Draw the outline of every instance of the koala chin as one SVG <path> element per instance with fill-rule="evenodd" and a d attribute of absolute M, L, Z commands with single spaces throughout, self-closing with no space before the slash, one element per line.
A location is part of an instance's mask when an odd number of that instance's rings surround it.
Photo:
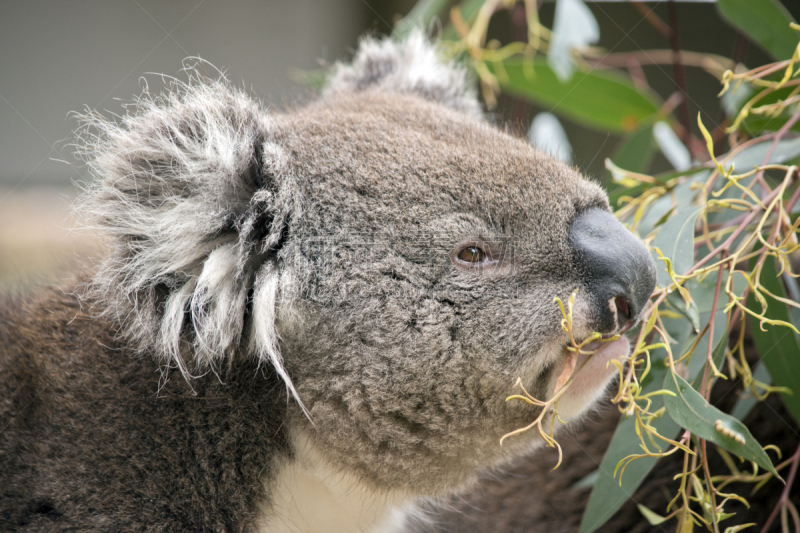
<path fill-rule="evenodd" d="M 400 529 L 416 498 L 449 494 L 469 486 L 479 470 L 502 464 L 540 445 L 535 431 L 498 443 L 503 434 L 529 423 L 539 413 L 531 406 L 506 401 L 518 377 L 535 398 L 550 398 L 565 367 L 567 341 L 553 297 L 565 300 L 576 288 L 575 329 L 577 337 L 624 332 L 636 323 L 655 285 L 655 266 L 645 246 L 612 217 L 604 191 L 576 171 L 487 122 L 467 71 L 443 61 L 420 32 L 402 41 L 364 39 L 351 64 L 337 64 L 318 100 L 285 112 L 272 111 L 223 79 L 208 79 L 194 72 L 159 96 L 142 95 L 116 122 L 87 114 L 78 144 L 94 180 L 79 208 L 90 226 L 108 238 L 104 256 L 67 288 L 0 300 L 0 531 L 359 531 Z M 606 345 L 579 373 L 560 405 L 561 418 L 576 419 L 602 394 L 614 371 L 606 363 L 629 353 L 625 338 Z"/>

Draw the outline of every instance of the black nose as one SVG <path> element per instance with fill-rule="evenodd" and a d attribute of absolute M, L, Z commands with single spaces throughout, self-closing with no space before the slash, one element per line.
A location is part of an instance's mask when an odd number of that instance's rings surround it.
<path fill-rule="evenodd" d="M 605 333 L 633 324 L 647 303 L 656 285 L 656 270 L 654 261 L 644 244 L 632 234 L 608 212 L 597 207 L 583 212 L 574 221 L 570 229 L 570 243 L 576 263 L 593 301 L 597 314 L 596 330 Z"/>

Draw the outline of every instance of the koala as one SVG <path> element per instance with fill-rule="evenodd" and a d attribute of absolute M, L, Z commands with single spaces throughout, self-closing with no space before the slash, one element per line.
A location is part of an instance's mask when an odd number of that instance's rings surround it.
<path fill-rule="evenodd" d="M 273 111 L 225 80 L 191 74 L 158 96 L 144 95 L 117 121 L 88 113 L 78 143 L 94 181 L 80 207 L 88 225 L 107 237 L 105 255 L 70 287 L 4 298 L 0 307 L 0 529 L 14 531 L 387 531 L 401 529 L 420 498 L 448 495 L 468 487 L 483 469 L 503 464 L 542 445 L 531 431 L 500 443 L 501 436 L 533 421 L 538 408 L 506 400 L 518 379 L 535 398 L 552 398 L 557 382 L 571 375 L 561 313 L 553 298 L 567 299 L 576 288 L 573 333 L 579 341 L 594 332 L 619 335 L 635 325 L 655 287 L 655 265 L 645 246 L 611 216 L 605 192 L 580 173 L 493 126 L 484 115 L 466 69 L 440 59 L 434 46 L 418 31 L 401 42 L 366 38 L 350 63 L 335 66 L 319 99 L 283 112 Z M 558 406 L 561 420 L 577 420 L 604 391 L 615 370 L 607 362 L 629 354 L 625 336 L 578 360 L 579 372 Z"/>

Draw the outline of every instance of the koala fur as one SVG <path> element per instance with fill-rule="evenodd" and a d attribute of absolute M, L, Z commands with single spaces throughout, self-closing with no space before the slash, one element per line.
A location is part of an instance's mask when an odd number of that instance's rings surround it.
<path fill-rule="evenodd" d="M 322 510 L 336 490 L 352 509 L 375 509 L 349 523 L 356 529 L 388 524 L 383 512 L 419 497 L 449 494 L 475 481 L 478 469 L 500 465 L 539 446 L 533 431 L 499 444 L 501 435 L 531 422 L 538 410 L 525 404 L 504 402 L 518 377 L 536 398 L 550 397 L 565 363 L 566 338 L 554 300 L 580 288 L 576 311 L 576 335 L 587 336 L 608 315 L 616 326 L 620 313 L 611 302 L 592 300 L 595 280 L 576 259 L 569 228 L 583 213 L 609 211 L 605 193 L 577 172 L 484 121 L 472 83 L 463 68 L 439 61 L 433 46 L 418 32 L 402 43 L 365 39 L 351 64 L 336 66 L 324 95 L 306 107 L 275 113 L 224 80 L 210 80 L 194 74 L 159 96 L 145 95 L 116 123 L 88 114 L 81 134 L 82 154 L 95 180 L 82 207 L 90 225 L 109 237 L 106 257 L 70 290 L 46 290 L 34 297 L 7 297 L 0 308 L 0 529 L 16 531 L 263 531 L 346 530 L 327 515 L 316 522 L 301 509 L 308 502 Z M 575 419 L 602 393 L 613 372 L 598 361 L 566 397 L 563 417 Z M 479 249 L 483 255 L 475 264 L 461 260 L 461 251 Z M 621 340 L 607 357 L 626 356 L 627 341 Z M 318 481 L 322 497 L 298 493 Z"/>

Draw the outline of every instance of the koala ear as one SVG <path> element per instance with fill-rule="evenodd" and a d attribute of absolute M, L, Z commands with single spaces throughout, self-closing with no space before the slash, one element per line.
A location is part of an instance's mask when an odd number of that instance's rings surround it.
<path fill-rule="evenodd" d="M 362 39 L 351 64 L 337 63 L 328 79 L 324 95 L 373 89 L 415 94 L 431 101 L 435 101 L 478 118 L 483 116 L 474 81 L 467 70 L 453 62 L 444 62 L 435 47 L 419 29 L 415 29 L 403 41 L 395 42 L 391 38 L 379 39 L 368 37 Z"/>
<path fill-rule="evenodd" d="M 186 377 L 209 370 L 244 350 L 273 365 L 295 393 L 278 352 L 274 320 L 278 293 L 276 253 L 284 236 L 291 203 L 286 183 L 287 157 L 272 139 L 270 118 L 257 102 L 224 80 L 210 80 L 191 74 L 188 83 L 172 82 L 168 92 L 157 97 L 146 95 L 136 100 L 135 109 L 115 123 L 93 114 L 84 116 L 80 152 L 96 180 L 86 194 L 81 206 L 97 229 L 110 237 L 110 248 L 93 279 L 87 293 L 120 327 L 121 333 L 142 352 L 153 352 L 170 366 L 179 368 Z M 244 336 L 256 337 L 245 343 Z"/>

